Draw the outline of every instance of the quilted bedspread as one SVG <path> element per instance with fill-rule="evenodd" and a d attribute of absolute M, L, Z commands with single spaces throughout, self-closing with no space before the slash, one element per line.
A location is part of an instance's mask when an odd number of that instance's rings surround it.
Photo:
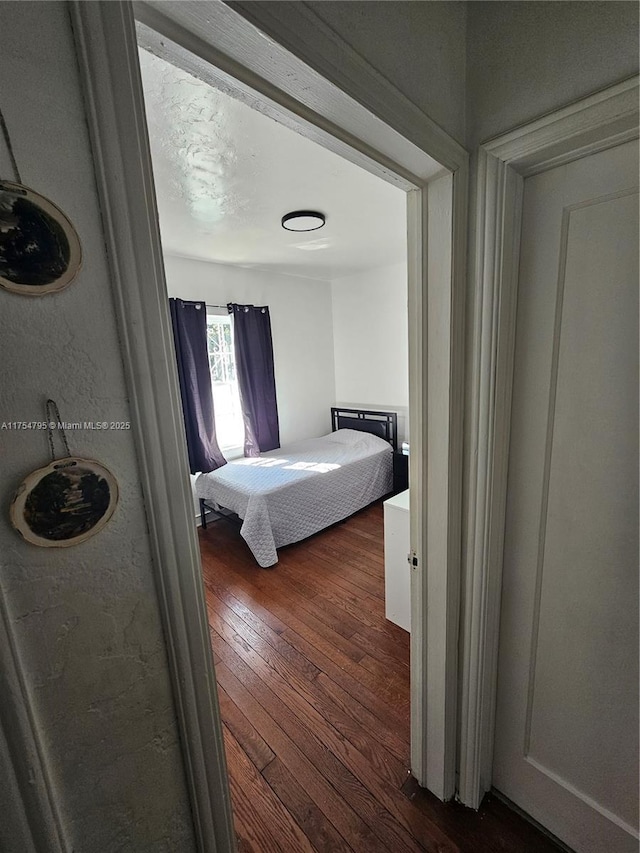
<path fill-rule="evenodd" d="M 278 561 L 276 549 L 305 538 L 347 517 L 392 490 L 392 449 L 388 443 L 374 435 L 344 428 L 320 438 L 304 440 L 254 458 L 236 459 L 214 472 L 199 475 L 196 481 L 196 495 L 214 506 L 231 510 L 244 520 L 240 531 L 261 568 L 273 565 Z"/>

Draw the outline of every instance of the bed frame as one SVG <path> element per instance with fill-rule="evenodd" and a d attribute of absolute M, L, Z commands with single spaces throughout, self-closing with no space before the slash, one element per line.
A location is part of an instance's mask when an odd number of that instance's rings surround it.
<path fill-rule="evenodd" d="M 332 431 L 343 428 L 352 429 L 370 433 L 382 438 L 390 444 L 395 452 L 397 452 L 397 414 L 393 412 L 387 412 L 352 409 L 341 407 L 331 407 Z"/>

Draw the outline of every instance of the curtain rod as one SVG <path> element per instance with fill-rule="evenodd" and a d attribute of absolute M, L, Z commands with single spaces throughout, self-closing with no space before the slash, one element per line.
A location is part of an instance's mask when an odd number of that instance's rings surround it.
<path fill-rule="evenodd" d="M 243 309 L 246 313 L 250 309 L 258 310 L 264 314 L 268 310 L 268 306 L 241 305 Z M 223 309 L 229 311 L 229 306 L 236 303 L 230 303 L 223 305 L 219 305 L 207 303 L 204 303 L 206 309 Z M 196 305 L 198 308 L 203 302 L 199 300 L 180 300 L 184 304 L 189 304 Z"/>
<path fill-rule="evenodd" d="M 249 305 L 244 305 L 240 306 L 246 311 L 250 309 L 258 310 L 265 314 L 268 306 L 256 306 L 251 304 Z M 206 303 L 206 308 L 224 309 L 228 310 L 229 306 L 235 303 L 230 303 L 223 305 L 215 305 Z"/>
<path fill-rule="evenodd" d="M 181 300 L 178 298 L 183 304 L 188 304 L 195 305 L 199 307 L 204 302 L 201 300 Z M 206 308 L 228 309 L 228 304 L 222 305 L 217 305 L 206 303 L 204 303 Z"/>

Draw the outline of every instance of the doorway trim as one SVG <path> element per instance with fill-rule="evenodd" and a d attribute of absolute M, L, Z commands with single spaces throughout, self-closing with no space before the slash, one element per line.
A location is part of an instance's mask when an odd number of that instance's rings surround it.
<path fill-rule="evenodd" d="M 203 851 L 232 851 L 234 837 L 221 725 L 206 616 L 199 551 L 193 515 L 179 393 L 167 303 L 163 261 L 138 59 L 135 16 L 186 52 L 203 52 L 230 84 L 267 103 L 283 122 L 293 112 L 297 129 L 357 163 L 407 189 L 410 221 L 409 262 L 413 291 L 412 348 L 414 359 L 412 437 L 426 452 L 411 455 L 412 484 L 419 499 L 412 501 L 412 547 L 419 559 L 412 583 L 422 621 L 412 636 L 412 678 L 423 687 L 412 699 L 412 770 L 417 779 L 444 800 L 454 795 L 462 469 L 463 360 L 468 156 L 460 146 L 391 87 L 383 94 L 393 112 L 420 135 L 419 146 L 351 97 L 303 63 L 223 3 L 207 4 L 206 39 L 167 19 L 157 8 L 129 3 L 89 3 L 73 0 L 70 8 L 96 168 L 96 177 L 103 217 L 139 463 L 183 754 L 199 849 Z M 427 322 L 432 304 L 427 252 L 428 224 L 428 183 L 447 172 L 452 172 L 451 269 L 442 279 L 449 323 L 438 353 L 447 372 L 434 401 L 446 414 L 430 431 L 422 414 L 428 410 L 430 387 L 426 370 Z M 446 451 L 445 509 L 438 514 L 425 498 L 429 454 Z M 427 601 L 443 615 L 437 623 L 426 622 Z M 360 69 L 361 88 L 366 89 L 378 77 Z M 437 158 L 446 167 L 437 174 L 424 164 Z"/>
<path fill-rule="evenodd" d="M 638 137 L 638 77 L 631 78 L 481 145 L 475 159 L 474 239 L 470 248 L 467 409 L 469 420 L 465 432 L 466 505 L 465 510 L 464 609 L 462 620 L 461 657 L 459 800 L 476 810 L 492 783 L 492 774 L 500 612 L 513 375 L 521 218 L 525 178 Z"/>

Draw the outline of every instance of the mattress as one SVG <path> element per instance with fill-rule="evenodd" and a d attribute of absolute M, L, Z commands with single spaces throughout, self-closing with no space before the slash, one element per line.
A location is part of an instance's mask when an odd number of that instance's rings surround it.
<path fill-rule="evenodd" d="M 196 495 L 215 508 L 224 508 L 234 511 L 243 521 L 240 531 L 261 568 L 271 566 L 278 562 L 277 548 L 299 541 L 347 517 L 392 490 L 392 469 L 393 451 L 389 444 L 377 436 L 349 429 L 341 429 L 320 438 L 304 440 L 256 457 L 233 460 L 216 471 L 199 475 L 195 483 Z"/>

